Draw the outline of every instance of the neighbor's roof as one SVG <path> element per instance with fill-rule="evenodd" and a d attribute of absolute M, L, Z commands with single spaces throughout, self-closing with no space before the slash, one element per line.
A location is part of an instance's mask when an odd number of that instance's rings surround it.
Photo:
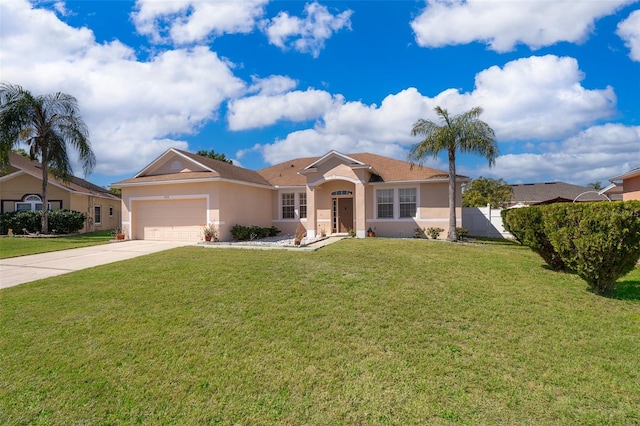
<path fill-rule="evenodd" d="M 390 182 L 436 180 L 448 180 L 448 172 L 418 165 L 411 166 L 409 162 L 394 159 L 387 157 L 369 153 L 358 153 L 342 155 L 357 161 L 353 166 L 370 165 L 377 175 L 373 181 L 380 182 Z M 259 170 L 258 171 L 272 186 L 302 186 L 306 184 L 306 177 L 298 173 L 306 167 L 313 164 L 323 157 L 307 157 L 294 159 Z M 457 175 L 458 179 L 462 180 L 469 179 L 465 176 Z"/>
<path fill-rule="evenodd" d="M 546 182 L 544 183 L 537 183 L 517 184 L 511 185 L 513 190 L 512 203 L 519 203 L 527 205 L 560 202 L 572 202 L 579 196 L 578 201 L 602 201 L 606 199 L 603 196 L 598 194 L 598 191 L 591 188 L 560 182 Z"/>
<path fill-rule="evenodd" d="M 620 181 L 638 176 L 640 176 L 640 167 L 635 169 L 634 169 L 627 172 L 619 176 L 614 177 L 609 179 L 610 182 Z"/>
<path fill-rule="evenodd" d="M 79 193 L 94 196 L 98 196 L 115 200 L 121 200 L 118 196 L 109 192 L 108 190 L 78 177 L 72 176 L 66 182 L 61 179 L 50 176 L 49 183 L 71 192 Z M 41 163 L 37 162 L 18 154 L 11 152 L 9 155 L 10 170 L 2 178 L 9 178 L 15 174 L 26 173 L 37 179 L 42 179 L 42 167 Z"/>

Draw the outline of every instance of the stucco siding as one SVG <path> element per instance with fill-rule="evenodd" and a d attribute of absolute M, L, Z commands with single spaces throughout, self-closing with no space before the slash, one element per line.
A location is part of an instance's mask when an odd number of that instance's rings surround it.
<path fill-rule="evenodd" d="M 636 176 L 623 181 L 623 201 L 632 200 L 640 200 L 640 176 Z"/>
<path fill-rule="evenodd" d="M 189 200 L 203 199 L 203 213 L 192 226 L 199 227 L 207 222 L 212 223 L 218 228 L 220 240 L 227 241 L 232 239 L 231 228 L 236 224 L 247 226 L 255 225 L 260 226 L 271 226 L 272 198 L 272 189 L 237 184 L 223 181 L 211 182 L 186 182 L 178 184 L 172 184 L 123 187 L 123 224 L 130 226 L 133 232 L 131 238 L 145 238 L 140 230 L 143 225 L 136 216 L 135 203 L 141 201 L 179 201 L 175 203 L 167 203 L 158 214 L 163 215 L 170 219 L 175 209 L 181 209 L 193 203 Z M 158 221 L 158 219 L 146 213 L 142 220 Z M 179 200 L 185 200 L 184 205 L 180 204 Z M 187 231 L 181 235 L 191 235 Z M 188 226 L 184 224 L 179 226 Z"/>
<path fill-rule="evenodd" d="M 42 197 L 42 185 L 41 180 L 27 174 L 23 174 L 4 181 L 0 185 L 0 197 L 3 201 L 2 206 L 3 212 L 15 211 L 15 202 L 22 200 L 25 195 L 35 194 Z M 48 198 L 51 204 L 51 209 L 60 209 L 58 208 L 70 209 L 69 197 L 70 193 L 52 184 L 48 184 Z"/>
<path fill-rule="evenodd" d="M 221 183 L 219 187 L 220 213 L 219 225 L 220 237 L 223 241 L 232 239 L 231 228 L 235 225 L 268 227 L 272 226 L 272 190 L 270 189 L 229 183 Z"/>

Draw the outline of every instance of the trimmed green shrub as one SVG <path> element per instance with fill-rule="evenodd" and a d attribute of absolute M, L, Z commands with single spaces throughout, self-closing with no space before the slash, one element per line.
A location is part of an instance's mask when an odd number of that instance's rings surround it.
<path fill-rule="evenodd" d="M 430 227 L 426 229 L 426 233 L 428 234 L 431 239 L 438 239 L 441 232 L 445 231 L 444 230 L 443 228 L 435 227 Z"/>
<path fill-rule="evenodd" d="M 23 229 L 26 229 L 30 233 L 35 233 L 41 231 L 41 212 L 39 211 L 31 212 L 33 211 L 24 211 L 20 212 L 7 212 L 0 214 L 0 235 L 6 235 L 11 228 L 14 234 L 24 234 Z"/>
<path fill-rule="evenodd" d="M 8 212 L 0 214 L 0 235 L 6 235 L 11 228 L 15 234 L 23 234 L 25 229 L 30 233 L 38 233 L 41 229 L 42 211 L 24 211 L 22 212 Z M 49 219 L 49 228 L 52 233 L 61 234 L 68 234 L 77 232 L 82 229 L 85 219 L 85 215 L 81 212 L 66 210 L 53 210 L 48 213 Z"/>
<path fill-rule="evenodd" d="M 510 229 L 509 226 L 508 222 L 506 218 L 509 213 L 510 212 L 515 210 L 517 209 L 502 209 L 500 213 L 501 215 L 503 227 L 505 231 L 511 233 L 513 236 L 513 234 Z M 517 236 L 516 239 L 517 241 Z"/>
<path fill-rule="evenodd" d="M 68 234 L 75 233 L 82 229 L 85 221 L 85 214 L 76 211 L 62 210 L 54 210 L 49 212 L 49 229 L 53 232 L 59 234 Z"/>
<path fill-rule="evenodd" d="M 456 229 L 457 239 L 459 240 L 463 240 L 469 233 L 468 229 L 463 227 L 457 227 Z"/>
<path fill-rule="evenodd" d="M 231 233 L 234 238 L 239 241 L 244 241 L 258 239 L 275 236 L 281 232 L 279 229 L 273 226 L 269 227 L 249 226 L 244 226 L 237 224 L 231 228 Z"/>
<path fill-rule="evenodd" d="M 624 202 L 608 202 L 547 205 L 542 212 L 542 220 L 545 232 L 549 240 L 568 268 L 574 271 L 589 284 L 593 291 L 598 294 L 605 294 L 614 289 L 616 281 L 634 268 L 640 256 L 640 201 L 628 201 Z"/>
<path fill-rule="evenodd" d="M 566 271 L 567 269 L 564 261 L 549 240 L 544 229 L 542 218 L 542 211 L 545 206 L 532 206 L 528 207 L 518 208 L 508 210 L 503 216 L 503 222 L 506 229 L 523 245 L 527 246 L 543 258 L 543 259 L 553 270 L 560 271 Z"/>

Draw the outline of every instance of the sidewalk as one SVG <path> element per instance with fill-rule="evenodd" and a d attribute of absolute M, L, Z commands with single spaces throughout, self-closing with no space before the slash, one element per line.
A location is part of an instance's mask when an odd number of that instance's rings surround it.
<path fill-rule="evenodd" d="M 6 288 L 37 280 L 51 277 L 96 266 L 133 258 L 182 246 L 195 245 L 192 243 L 156 241 L 130 240 L 123 242 L 100 245 L 17 257 L 4 259 L 0 259 L 0 289 Z"/>

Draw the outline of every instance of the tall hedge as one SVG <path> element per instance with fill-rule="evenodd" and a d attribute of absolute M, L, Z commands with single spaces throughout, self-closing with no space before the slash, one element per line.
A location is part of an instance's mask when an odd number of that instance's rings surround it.
<path fill-rule="evenodd" d="M 85 215 L 81 212 L 59 209 L 61 210 L 54 210 L 49 212 L 49 229 L 58 234 L 68 234 L 77 232 L 82 229 L 85 221 Z"/>
<path fill-rule="evenodd" d="M 26 229 L 28 232 L 33 233 L 40 231 L 41 227 L 41 212 L 22 211 L 20 212 L 7 212 L 0 214 L 0 235 L 7 235 L 10 228 L 14 234 L 23 234 L 23 229 Z"/>
<path fill-rule="evenodd" d="M 563 271 L 567 270 L 565 263 L 560 255 L 553 246 L 546 233 L 543 224 L 543 209 L 547 206 L 529 206 L 531 207 L 516 208 L 503 211 L 502 215 L 506 230 L 512 234 L 522 244 L 528 247 L 541 256 L 546 263 L 554 270 L 559 271 Z"/>
<path fill-rule="evenodd" d="M 16 234 L 22 234 L 24 230 L 31 233 L 39 232 L 41 228 L 41 211 L 24 211 L 22 212 L 8 212 L 0 214 L 0 235 L 7 235 L 9 228 Z M 67 234 L 74 233 L 82 229 L 85 219 L 85 215 L 81 212 L 66 210 L 53 210 L 49 212 L 49 229 L 56 234 Z"/>
<path fill-rule="evenodd" d="M 632 270 L 640 257 L 640 201 L 628 201 L 624 202 L 608 202 L 546 205 L 542 212 L 542 220 L 545 234 L 567 267 L 574 271 L 589 284 L 595 293 L 605 294 L 613 290 L 617 280 Z"/>

